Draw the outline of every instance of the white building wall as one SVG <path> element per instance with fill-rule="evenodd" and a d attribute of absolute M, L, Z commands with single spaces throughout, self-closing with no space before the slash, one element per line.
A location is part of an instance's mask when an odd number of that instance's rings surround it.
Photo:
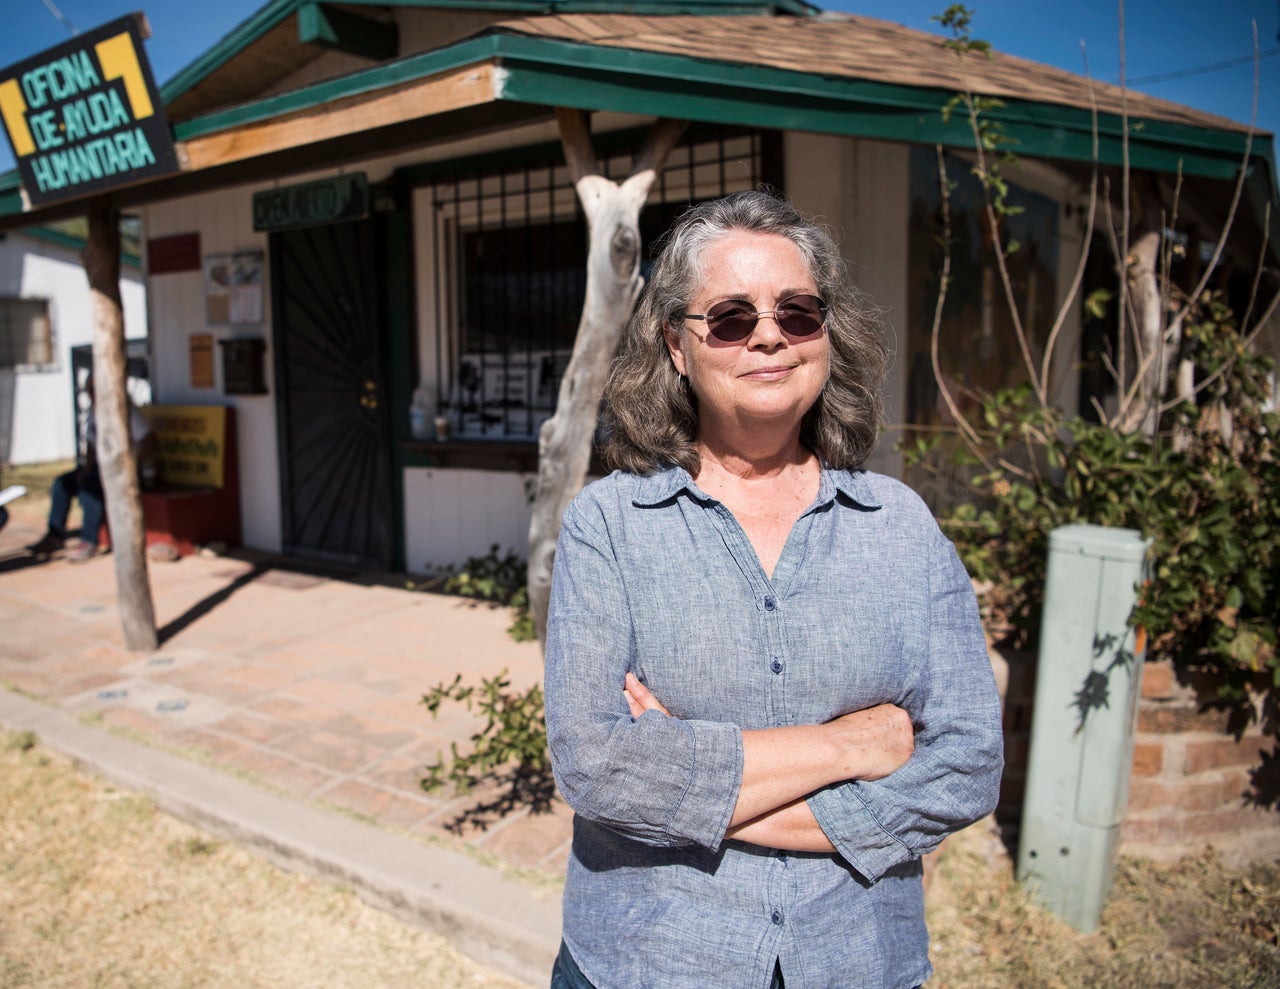
<path fill-rule="evenodd" d="M 157 275 L 149 277 L 153 397 L 157 403 L 227 405 L 236 408 L 239 481 L 241 494 L 242 538 L 246 546 L 278 552 L 282 544 L 274 385 L 268 369 L 268 394 L 226 396 L 223 390 L 222 359 L 218 340 L 240 337 L 263 337 L 267 343 L 267 368 L 271 368 L 270 270 L 264 262 L 263 316 L 261 325 L 211 325 L 207 319 L 203 271 L 195 271 Z M 252 194 L 257 186 L 248 186 L 149 206 L 144 217 L 144 236 L 149 239 L 199 232 L 201 257 L 254 249 L 266 252 L 266 237 L 252 231 Z M 193 387 L 190 372 L 190 336 L 209 333 L 214 339 L 214 383 L 212 388 Z"/>
<path fill-rule="evenodd" d="M 411 573 L 438 573 L 447 566 L 460 564 L 470 557 L 487 555 L 495 543 L 500 556 L 513 548 L 521 558 L 527 557 L 528 537 L 532 508 L 527 495 L 527 486 L 535 480 L 535 475 L 514 472 L 431 468 L 406 470 L 404 479 L 406 570 Z"/>
<path fill-rule="evenodd" d="M 48 300 L 55 358 L 49 366 L 0 369 L 0 440 L 6 461 L 15 464 L 38 463 L 75 458 L 75 421 L 72 410 L 71 347 L 92 343 L 93 315 L 87 277 L 77 250 L 17 232 L 0 241 L 0 294 L 13 297 Z M 142 274 L 137 268 L 123 267 L 120 286 L 126 338 L 135 339 L 146 337 L 146 294 Z"/>

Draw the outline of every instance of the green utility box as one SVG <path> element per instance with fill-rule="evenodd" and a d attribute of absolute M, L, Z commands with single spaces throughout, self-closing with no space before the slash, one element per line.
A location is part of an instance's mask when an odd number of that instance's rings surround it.
<path fill-rule="evenodd" d="M 1085 934 L 1095 930 L 1112 883 L 1120 827 L 1126 811 L 1143 656 L 1128 620 L 1146 573 L 1147 543 L 1137 531 L 1088 525 L 1069 525 L 1051 532 L 1024 805 L 1019 843 L 1018 876 L 1040 903 Z"/>

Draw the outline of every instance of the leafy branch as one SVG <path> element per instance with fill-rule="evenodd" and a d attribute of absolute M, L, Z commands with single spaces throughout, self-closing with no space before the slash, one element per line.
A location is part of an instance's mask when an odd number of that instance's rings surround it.
<path fill-rule="evenodd" d="M 484 718 L 484 725 L 470 736 L 470 748 L 465 751 L 452 741 L 448 758 L 439 753 L 435 762 L 427 766 L 419 784 L 425 792 L 436 793 L 451 783 L 455 794 L 464 795 L 486 780 L 497 784 L 497 796 L 465 810 L 449 827 L 458 831 L 465 823 L 485 827 L 491 815 L 498 817 L 523 806 L 537 813 L 549 811 L 555 790 L 546 739 L 545 704 L 542 686 L 535 684 L 523 692 L 513 691 L 505 669 L 493 678 L 481 679 L 479 686 L 463 684 L 460 673 L 448 685 L 442 682 L 424 693 L 421 702 L 435 718 L 446 701 L 458 704 Z"/>

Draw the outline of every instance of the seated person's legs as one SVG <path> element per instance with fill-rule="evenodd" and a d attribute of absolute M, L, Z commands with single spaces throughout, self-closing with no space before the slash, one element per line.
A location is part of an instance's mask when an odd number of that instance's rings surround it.
<path fill-rule="evenodd" d="M 90 559 L 97 553 L 99 532 L 105 517 L 105 500 L 99 473 L 94 467 L 85 471 L 79 482 L 79 496 L 82 512 L 81 542 L 79 546 L 68 554 L 68 559 L 74 562 Z"/>
<path fill-rule="evenodd" d="M 46 554 L 54 552 L 61 548 L 66 538 L 66 525 L 72 500 L 80 492 L 80 484 L 83 468 L 79 467 L 60 475 L 53 481 L 50 489 L 51 501 L 47 531 L 42 539 L 28 547 L 31 552 L 39 554 Z"/>

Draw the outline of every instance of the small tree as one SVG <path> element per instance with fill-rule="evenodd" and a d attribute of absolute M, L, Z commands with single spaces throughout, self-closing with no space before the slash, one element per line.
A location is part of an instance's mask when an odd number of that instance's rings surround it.
<path fill-rule="evenodd" d="M 1240 323 L 1210 284 L 1226 246 L 1247 172 L 1251 130 L 1233 197 L 1209 261 L 1190 287 L 1180 289 L 1170 277 L 1178 203 L 1167 210 L 1156 200 L 1154 182 L 1131 183 L 1126 142 L 1119 215 L 1112 212 L 1110 187 L 1103 183 L 1104 228 L 1115 263 L 1115 287 L 1083 300 L 1087 311 L 1115 304 L 1119 338 L 1102 359 L 1117 391 L 1113 408 L 1095 402 L 1096 423 L 1053 406 L 1054 352 L 1066 317 L 1080 296 L 1089 240 L 1038 363 L 1020 315 L 1005 260 L 1019 247 L 1002 238 L 1002 222 L 1010 213 L 1004 167 L 1011 163 L 1006 137 L 990 115 L 1000 102 L 966 91 L 951 99 L 943 113 L 964 110 L 973 133 L 974 175 L 981 186 L 993 251 L 1027 377 L 1024 386 L 976 396 L 977 413 L 965 415 L 939 363 L 938 344 L 950 271 L 950 178 L 938 147 L 944 246 L 941 284 L 934 315 L 931 346 L 936 383 L 956 423 L 961 459 L 973 468 L 976 499 L 951 511 L 943 520 L 974 576 L 986 582 L 985 608 L 990 625 L 1006 624 L 1015 642 L 1035 642 L 1050 531 L 1075 521 L 1136 528 L 1153 541 L 1153 573 L 1132 619 L 1148 632 L 1148 658 L 1167 658 L 1206 703 L 1230 708 L 1237 732 L 1260 715 L 1270 733 L 1280 731 L 1280 525 L 1280 418 L 1270 409 L 1274 363 L 1255 349 L 1257 335 L 1278 309 L 1280 292 L 1251 323 L 1265 265 L 1266 235 L 1245 317 Z M 970 12 L 956 4 L 938 18 L 953 34 L 944 44 L 960 57 L 992 57 L 989 46 L 969 36 Z M 1100 192 L 1096 159 L 1089 191 L 1088 230 L 1094 228 Z M 932 442 L 920 442 L 906 453 L 913 462 L 931 454 Z"/>

